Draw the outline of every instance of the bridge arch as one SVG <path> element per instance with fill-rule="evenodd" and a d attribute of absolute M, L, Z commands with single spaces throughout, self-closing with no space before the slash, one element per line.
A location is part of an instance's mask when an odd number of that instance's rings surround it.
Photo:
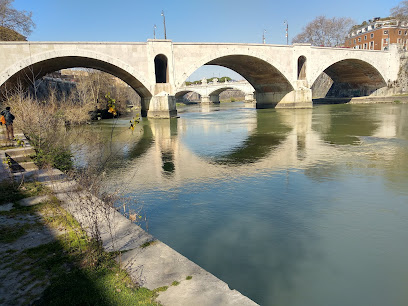
<path fill-rule="evenodd" d="M 218 95 L 225 91 L 229 89 L 235 89 L 230 86 L 226 86 L 221 88 L 216 89 L 209 93 L 210 96 L 220 96 Z"/>
<path fill-rule="evenodd" d="M 209 93 L 210 96 L 215 95 L 219 96 L 218 95 L 227 90 L 231 90 L 230 89 L 234 90 L 238 90 L 245 94 L 250 94 L 254 92 L 245 92 L 242 87 L 231 85 L 233 84 L 225 84 L 225 86 L 218 88 Z"/>
<path fill-rule="evenodd" d="M 240 88 L 239 88 L 225 84 L 223 87 L 216 89 L 209 93 L 210 100 L 213 101 L 220 102 L 220 94 L 225 91 L 230 89 L 237 90 L 238 90 L 243 93 L 243 97 L 248 94 L 253 94 L 251 93 L 247 93 Z"/>
<path fill-rule="evenodd" d="M 288 74 L 278 62 L 272 64 L 270 59 L 264 59 L 260 56 L 256 55 L 251 55 L 239 53 L 235 54 L 230 52 L 224 55 L 218 53 L 201 59 L 183 73 L 177 83 L 181 84 L 197 69 L 205 65 L 216 65 L 231 69 L 244 77 L 254 88 L 259 93 L 288 92 L 293 90 L 294 88 L 289 80 Z"/>
<path fill-rule="evenodd" d="M 68 50 L 51 51 L 38 54 L 31 56 L 12 65 L 0 74 L 0 86 L 2 86 L 7 82 L 13 83 L 19 79 L 23 80 L 27 78 L 27 75 L 31 75 L 38 79 L 44 76 L 48 73 L 63 69 L 79 67 L 96 69 L 113 75 L 119 78 L 130 86 L 143 98 L 150 98 L 153 96 L 147 86 L 148 82 L 132 67 L 121 61 L 108 55 L 90 51 L 77 49 L 66 49 Z"/>
<path fill-rule="evenodd" d="M 354 58 L 349 58 L 347 59 L 340 60 L 329 65 L 313 80 L 312 91 L 317 91 L 319 86 L 323 83 L 331 88 L 327 88 L 326 97 L 346 97 L 367 96 L 379 89 L 388 86 L 381 72 L 372 64 L 366 61 Z"/>
<path fill-rule="evenodd" d="M 199 95 L 200 98 L 203 94 L 204 93 L 201 93 L 195 90 L 182 90 L 177 92 L 176 91 L 175 97 L 177 102 L 183 102 L 183 98 L 186 94 L 191 93 L 195 93 Z"/>

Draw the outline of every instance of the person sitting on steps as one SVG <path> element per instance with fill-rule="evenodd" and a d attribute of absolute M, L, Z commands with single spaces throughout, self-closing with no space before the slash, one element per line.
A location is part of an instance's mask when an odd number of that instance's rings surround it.
<path fill-rule="evenodd" d="M 6 131 L 6 140 L 14 140 L 14 137 L 13 122 L 15 118 L 15 116 L 10 112 L 10 108 L 8 105 L 5 110 L 1 111 L 1 115 L 3 115 L 5 119 Z"/>

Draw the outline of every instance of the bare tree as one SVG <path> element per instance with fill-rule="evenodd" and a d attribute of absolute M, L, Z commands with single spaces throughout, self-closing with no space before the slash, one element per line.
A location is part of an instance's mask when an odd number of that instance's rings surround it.
<path fill-rule="evenodd" d="M 105 95 L 109 92 L 111 97 L 115 98 L 116 102 L 116 110 L 123 113 L 126 109 L 126 101 L 131 100 L 136 101 L 138 97 L 134 90 L 129 87 L 122 81 L 107 73 L 92 69 L 86 69 L 84 74 L 77 76 L 76 89 L 78 95 L 78 99 L 83 103 L 89 103 L 96 107 L 104 108 L 106 105 L 98 105 L 97 102 L 103 103 L 106 100 Z"/>
<path fill-rule="evenodd" d="M 406 0 L 401 2 L 396 6 L 394 7 L 390 10 L 391 16 L 404 21 L 408 21 L 408 1 Z"/>
<path fill-rule="evenodd" d="M 16 31 L 25 35 L 31 34 L 32 30 L 36 26 L 32 20 L 32 12 L 23 11 L 19 11 L 13 8 L 13 4 L 14 0 L 0 0 L 0 26 Z"/>
<path fill-rule="evenodd" d="M 313 45 L 320 46 L 324 46 L 331 47 L 340 46 L 344 44 L 345 38 L 348 32 L 355 23 L 352 19 L 344 17 L 339 17 L 327 18 L 324 16 L 318 16 L 304 27 L 302 32 L 293 38 L 292 43 L 309 43 Z"/>

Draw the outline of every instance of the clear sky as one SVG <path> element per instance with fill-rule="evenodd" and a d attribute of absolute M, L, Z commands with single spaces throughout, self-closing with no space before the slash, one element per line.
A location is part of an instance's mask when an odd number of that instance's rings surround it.
<path fill-rule="evenodd" d="M 263 0 L 206 0 L 202 1 L 192 0 L 149 0 L 117 0 L 113 1 L 103 0 L 14 0 L 14 8 L 21 10 L 32 11 L 36 27 L 27 40 L 34 41 L 132 41 L 143 42 L 153 37 L 153 26 L 157 25 L 156 38 L 164 38 L 162 10 L 164 10 L 166 20 L 167 38 L 177 42 L 216 42 L 261 43 L 263 30 L 266 29 L 266 43 L 275 44 L 286 44 L 284 20 L 288 20 L 289 28 L 289 43 L 292 38 L 301 31 L 303 27 L 317 16 L 322 15 L 329 17 L 349 17 L 360 23 L 373 17 L 385 17 L 389 15 L 390 9 L 399 4 L 399 0 L 345 0 L 339 1 L 315 0 L 303 1 L 299 0 L 285 1 Z M 207 72 L 207 77 L 223 73 L 219 72 Z"/>

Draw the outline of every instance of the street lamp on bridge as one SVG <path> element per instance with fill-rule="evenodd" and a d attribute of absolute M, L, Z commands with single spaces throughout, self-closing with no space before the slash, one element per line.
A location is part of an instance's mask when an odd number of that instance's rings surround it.
<path fill-rule="evenodd" d="M 155 23 L 154 26 L 154 39 L 156 39 L 156 28 L 157 28 Z"/>
<path fill-rule="evenodd" d="M 166 28 L 165 17 L 163 9 L 161 15 L 162 17 L 163 15 L 164 30 L 164 39 L 167 39 L 166 32 Z"/>
<path fill-rule="evenodd" d="M 288 21 L 286 20 L 285 19 L 284 24 L 286 24 L 286 35 L 285 33 L 287 45 L 288 45 Z"/>
<path fill-rule="evenodd" d="M 264 28 L 263 33 L 263 44 L 265 44 L 265 35 L 266 31 Z"/>

